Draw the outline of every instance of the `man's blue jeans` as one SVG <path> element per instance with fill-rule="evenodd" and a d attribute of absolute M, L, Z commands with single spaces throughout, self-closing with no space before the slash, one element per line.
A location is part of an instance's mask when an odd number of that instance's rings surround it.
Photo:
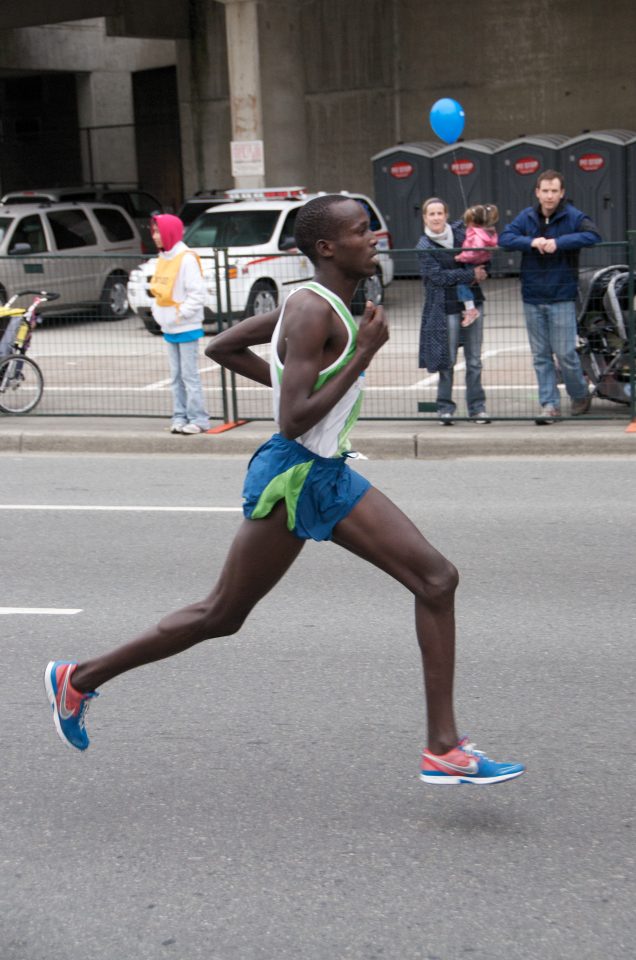
<path fill-rule="evenodd" d="M 173 400 L 172 422 L 176 425 L 182 425 L 193 422 L 203 430 L 209 429 L 209 418 L 204 403 L 198 366 L 199 348 L 199 339 L 191 341 L 177 343 L 165 341 L 168 352 Z"/>
<path fill-rule="evenodd" d="M 582 372 L 580 360 L 576 350 L 576 310 L 574 301 L 562 301 L 548 304 L 531 304 L 524 301 L 524 310 L 527 329 L 539 391 L 539 401 L 541 406 L 551 405 L 559 410 L 561 404 L 554 356 L 558 361 L 566 391 L 572 400 L 579 400 L 588 396 L 588 386 Z"/>
<path fill-rule="evenodd" d="M 486 398 L 481 381 L 482 364 L 481 355 L 483 332 L 483 308 L 479 306 L 479 317 L 467 327 L 461 327 L 461 314 L 446 315 L 449 340 L 450 367 L 439 371 L 439 379 L 437 395 L 437 412 L 454 414 L 456 407 L 452 395 L 455 365 L 459 346 L 463 346 L 466 369 L 465 375 L 466 393 L 466 404 L 469 416 L 474 416 L 485 409 Z"/>

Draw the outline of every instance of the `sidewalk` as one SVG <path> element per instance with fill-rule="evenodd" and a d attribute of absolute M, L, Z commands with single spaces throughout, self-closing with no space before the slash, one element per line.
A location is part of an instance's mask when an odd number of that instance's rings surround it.
<path fill-rule="evenodd" d="M 587 420 L 568 421 L 540 427 L 531 422 L 494 422 L 486 426 L 459 422 L 449 427 L 440 426 L 436 421 L 360 421 L 352 434 L 353 446 L 370 459 L 442 459 L 497 456 L 636 456 L 636 432 L 626 432 L 629 419 L 603 421 Z M 168 420 L 140 418 L 4 417 L 0 418 L 0 453 L 154 454 L 205 455 L 224 457 L 248 457 L 273 431 L 273 421 L 252 422 L 218 433 L 193 436 L 170 435 Z M 223 424 L 213 422 L 213 429 Z"/>

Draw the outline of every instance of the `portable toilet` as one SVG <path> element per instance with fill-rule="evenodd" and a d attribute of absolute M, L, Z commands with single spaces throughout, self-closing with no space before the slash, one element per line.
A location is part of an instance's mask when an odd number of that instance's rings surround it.
<path fill-rule="evenodd" d="M 505 143 L 493 152 L 494 199 L 499 209 L 499 231 L 514 219 L 520 211 L 535 203 L 536 176 L 543 170 L 553 169 L 560 170 L 561 163 L 559 147 L 569 138 L 562 134 L 542 134 L 521 137 Z M 519 252 L 507 251 L 498 251 L 494 256 L 493 272 L 503 273 L 518 272 L 521 258 Z"/>
<path fill-rule="evenodd" d="M 631 139 L 627 141 L 625 145 L 626 155 L 627 198 L 627 230 L 636 231 L 636 134 L 634 134 Z"/>
<path fill-rule="evenodd" d="M 451 221 L 461 218 L 466 208 L 479 203 L 496 202 L 494 185 L 493 158 L 494 151 L 503 145 L 504 141 L 494 138 L 463 141 L 441 147 L 433 158 L 433 182 L 435 194 L 445 201 L 449 207 Z M 499 251 L 494 251 L 491 261 L 491 268 L 494 275 L 501 272 L 498 263 L 500 255 Z"/>
<path fill-rule="evenodd" d="M 432 157 L 440 146 L 439 142 L 416 142 L 400 144 L 382 151 L 372 158 L 375 199 L 386 220 L 392 239 L 396 276 L 418 275 L 419 271 L 417 259 L 414 255 L 406 253 L 414 248 L 422 232 L 421 203 L 433 193 Z"/>
<path fill-rule="evenodd" d="M 566 196 L 580 209 L 592 218 L 605 242 L 622 242 L 626 241 L 627 217 L 627 154 L 626 145 L 636 134 L 633 130 L 605 130 L 585 133 L 566 141 L 561 148 L 561 169 L 565 177 Z M 625 252 L 617 247 L 582 251 L 582 261 L 592 266 L 600 266 L 615 262 L 624 262 Z"/>
<path fill-rule="evenodd" d="M 493 152 L 505 142 L 495 138 L 459 142 L 439 148 L 433 158 L 433 191 L 449 205 L 452 220 L 462 216 L 466 208 L 477 203 L 494 202 Z"/>

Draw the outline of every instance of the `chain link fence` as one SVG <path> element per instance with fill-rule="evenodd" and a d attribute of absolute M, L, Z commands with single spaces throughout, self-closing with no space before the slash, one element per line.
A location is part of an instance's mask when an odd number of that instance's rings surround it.
<path fill-rule="evenodd" d="M 138 256 L 123 261 L 122 257 L 0 257 L 0 280 L 7 296 L 21 289 L 50 289 L 63 295 L 33 334 L 29 355 L 41 366 L 45 383 L 43 398 L 32 416 L 171 417 L 171 394 L 165 345 L 151 316 L 148 274 Z M 636 234 L 629 243 L 600 245 L 586 250 L 581 258 L 578 315 L 578 350 L 585 375 L 594 393 L 591 410 L 584 419 L 635 419 L 634 280 Z M 536 376 L 528 339 L 517 266 L 496 251 L 490 277 L 483 282 L 484 305 L 482 357 L 482 380 L 489 416 L 494 420 L 533 420 L 540 411 Z M 435 419 L 438 375 L 418 366 L 420 328 L 424 293 L 421 279 L 413 274 L 397 278 L 382 292 L 392 335 L 367 372 L 363 419 Z M 270 307 L 311 276 L 311 264 L 296 254 L 231 256 L 221 249 L 214 256 L 202 258 L 209 294 L 205 330 L 211 335 L 255 311 Z M 211 419 L 227 421 L 271 419 L 270 390 L 226 372 L 206 359 L 201 349 L 200 373 Z M 456 420 L 467 416 L 465 362 L 461 345 L 457 356 L 453 397 L 457 404 Z M 391 251 L 392 258 L 416 263 L 413 250 Z M 129 274 L 128 293 L 137 313 L 120 300 Z M 563 383 L 559 383 L 564 417 L 570 413 Z M 353 305 L 360 312 L 366 292 L 361 288 Z"/>

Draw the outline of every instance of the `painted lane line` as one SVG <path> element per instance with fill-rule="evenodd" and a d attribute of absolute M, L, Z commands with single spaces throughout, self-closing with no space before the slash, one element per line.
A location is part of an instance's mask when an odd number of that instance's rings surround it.
<path fill-rule="evenodd" d="M 11 511 L 25 510 L 40 511 L 86 511 L 109 512 L 176 512 L 199 513 L 237 513 L 242 512 L 242 507 L 215 507 L 151 506 L 133 506 L 129 505 L 115 506 L 102 505 L 26 504 L 0 504 L 0 510 Z"/>
<path fill-rule="evenodd" d="M 81 608 L 76 609 L 70 608 L 51 608 L 7 607 L 0 607 L 0 615 L 29 615 L 33 614 L 38 615 L 74 615 L 83 612 Z"/>
<path fill-rule="evenodd" d="M 521 350 L 518 345 L 486 350 L 481 353 L 482 360 L 494 357 L 506 353 L 514 353 L 516 352 L 529 353 L 529 346 Z M 413 384 L 407 386 L 403 389 L 410 390 L 415 390 L 420 387 L 429 385 L 437 382 L 438 374 L 434 373 L 420 380 Z M 454 371 L 460 371 L 465 370 L 466 366 L 465 362 L 459 362 L 454 365 Z"/>

